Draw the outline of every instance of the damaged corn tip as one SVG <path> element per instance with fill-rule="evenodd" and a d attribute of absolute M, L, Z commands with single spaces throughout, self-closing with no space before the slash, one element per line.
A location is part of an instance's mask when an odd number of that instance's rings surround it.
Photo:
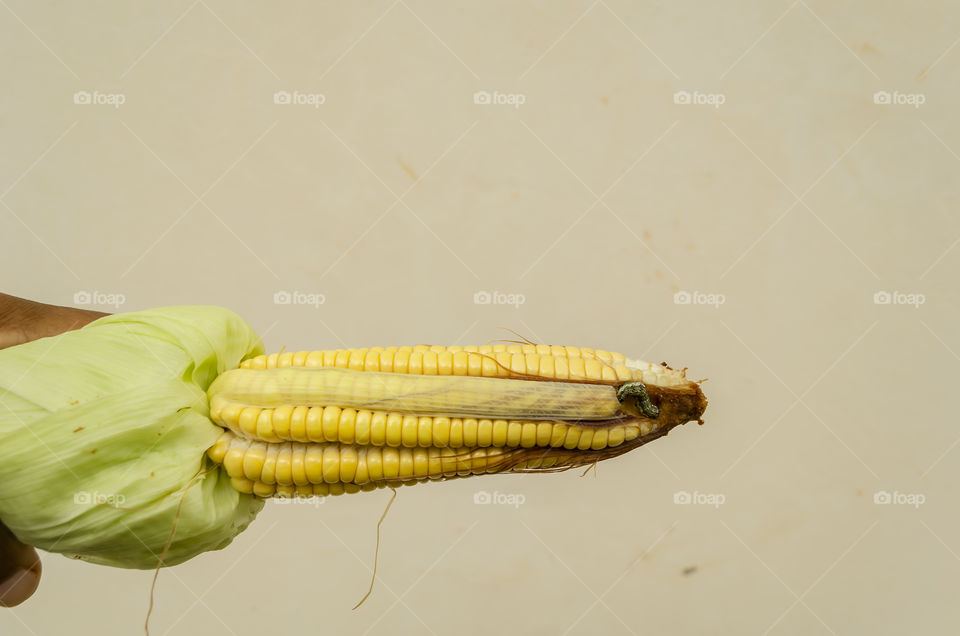
<path fill-rule="evenodd" d="M 450 347 L 420 345 L 412 347 L 379 347 L 260 355 L 245 360 L 238 369 L 221 374 L 208 391 L 211 419 L 226 430 L 207 453 L 212 461 L 222 464 L 235 490 L 260 496 L 335 495 L 391 486 L 509 471 L 560 470 L 619 455 L 665 433 L 675 425 L 700 417 L 706 404 L 697 384 L 686 379 L 684 371 L 627 358 L 621 354 L 587 348 L 539 345 L 505 345 Z"/>

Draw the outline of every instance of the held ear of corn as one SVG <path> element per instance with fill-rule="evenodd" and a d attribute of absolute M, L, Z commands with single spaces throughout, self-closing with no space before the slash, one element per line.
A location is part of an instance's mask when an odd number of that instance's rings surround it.
<path fill-rule="evenodd" d="M 250 523 L 269 496 L 332 495 L 500 472 L 561 470 L 620 455 L 702 415 L 706 402 L 698 386 L 679 371 L 605 351 L 575 347 L 532 345 L 378 347 L 265 355 L 253 329 L 232 312 L 214 307 L 171 307 L 105 317 L 77 331 L 0 351 L 0 518 L 23 542 L 94 562 L 136 568 L 154 568 L 166 547 L 163 565 L 174 565 L 206 550 L 222 548 Z"/>

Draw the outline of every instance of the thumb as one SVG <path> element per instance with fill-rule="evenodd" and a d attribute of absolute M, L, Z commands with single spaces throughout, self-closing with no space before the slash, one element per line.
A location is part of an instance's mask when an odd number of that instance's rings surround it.
<path fill-rule="evenodd" d="M 38 587 L 42 569 L 40 560 L 36 551 L 33 547 L 21 543 L 10 531 L 6 526 L 0 523 L 0 607 L 12 607 L 20 604 L 32 595 Z"/>

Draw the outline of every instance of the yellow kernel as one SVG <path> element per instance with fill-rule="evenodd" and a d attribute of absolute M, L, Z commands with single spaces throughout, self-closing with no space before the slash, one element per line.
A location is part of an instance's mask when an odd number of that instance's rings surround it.
<path fill-rule="evenodd" d="M 275 491 L 275 489 L 273 485 L 258 481 L 253 483 L 253 494 L 260 497 L 269 497 L 273 495 Z"/>
<path fill-rule="evenodd" d="M 408 451 L 404 452 L 402 450 L 399 454 L 399 458 L 398 477 L 402 479 L 409 479 L 414 476 L 414 468 L 413 451 Z"/>
<path fill-rule="evenodd" d="M 572 379 L 586 379 L 585 360 L 582 358 L 569 358 L 568 361 L 570 377 Z"/>
<path fill-rule="evenodd" d="M 267 452 L 263 464 L 263 466 L 259 480 L 266 484 L 271 484 L 275 483 L 275 479 L 277 456 L 276 444 L 267 444 Z"/>
<path fill-rule="evenodd" d="M 625 438 L 625 428 L 622 426 L 617 426 L 609 430 L 607 444 L 612 447 L 617 446 L 624 442 Z"/>
<path fill-rule="evenodd" d="M 381 411 L 372 413 L 370 428 L 370 443 L 376 446 L 380 446 L 384 444 L 386 440 L 386 431 L 387 415 Z"/>
<path fill-rule="evenodd" d="M 273 419 L 273 409 L 263 409 L 258 416 L 256 426 L 256 436 L 261 439 L 270 442 L 279 441 L 274 431 L 272 419 Z"/>
<path fill-rule="evenodd" d="M 382 465 L 384 477 L 388 479 L 395 479 L 398 477 L 400 468 L 400 452 L 395 448 L 385 447 L 382 452 Z"/>
<path fill-rule="evenodd" d="M 592 380 L 602 379 L 602 366 L 600 362 L 592 358 L 584 360 L 584 369 L 585 377 Z"/>
<path fill-rule="evenodd" d="M 445 376 L 452 375 L 454 374 L 454 354 L 448 351 L 437 352 L 437 374 Z"/>
<path fill-rule="evenodd" d="M 554 377 L 557 379 L 570 379 L 569 360 L 565 358 L 558 357 L 554 359 L 555 369 L 555 373 Z"/>
<path fill-rule="evenodd" d="M 553 435 L 554 423 L 550 422 L 539 422 L 536 426 L 536 435 L 535 446 L 549 446 Z"/>
<path fill-rule="evenodd" d="M 422 446 L 430 446 L 432 443 L 432 432 L 433 418 L 424 416 L 418 418 L 418 424 L 417 445 Z"/>
<path fill-rule="evenodd" d="M 573 427 L 569 426 L 565 423 L 561 422 L 555 422 L 552 431 L 552 436 L 550 442 L 550 447 L 560 447 L 565 445 L 566 440 L 568 433 L 568 429 L 573 430 Z"/>
<path fill-rule="evenodd" d="M 302 406 L 298 406 L 293 409 L 290 419 L 289 434 L 289 439 L 304 442 L 309 441 L 307 433 L 306 420 L 311 407 Z"/>
<path fill-rule="evenodd" d="M 289 485 L 293 484 L 292 472 L 291 449 L 291 444 L 287 443 L 281 446 L 278 450 L 275 468 L 275 479 L 278 484 Z"/>
<path fill-rule="evenodd" d="M 336 444 L 325 445 L 323 450 L 322 473 L 322 481 L 325 483 L 335 483 L 340 481 L 340 446 Z"/>
<path fill-rule="evenodd" d="M 442 447 L 448 446 L 449 442 L 450 418 L 444 417 L 433 417 L 432 444 L 433 446 Z"/>
<path fill-rule="evenodd" d="M 537 438 L 537 424 L 533 422 L 524 422 L 522 425 L 519 445 L 524 448 L 531 448 L 536 446 Z"/>
<path fill-rule="evenodd" d="M 477 447 L 478 427 L 478 420 L 473 418 L 464 418 L 462 424 L 463 443 L 465 447 Z"/>
<path fill-rule="evenodd" d="M 429 473 L 429 455 L 427 449 L 422 447 L 414 449 L 412 453 L 413 467 L 413 475 L 417 477 L 426 477 Z"/>
<path fill-rule="evenodd" d="M 591 447 L 592 449 L 597 450 L 607 447 L 608 443 L 608 430 L 603 429 L 593 430 L 593 437 Z"/>
<path fill-rule="evenodd" d="M 523 428 L 521 423 L 517 421 L 512 421 L 507 424 L 506 439 L 506 446 L 515 447 L 520 444 L 522 431 Z"/>
<path fill-rule="evenodd" d="M 401 432 L 401 444 L 406 447 L 414 447 L 418 445 L 419 417 L 412 415 L 404 415 L 402 419 Z"/>
<path fill-rule="evenodd" d="M 303 444 L 293 444 L 291 450 L 291 468 L 292 480 L 295 485 L 302 486 L 310 483 L 306 471 L 306 453 L 307 445 Z"/>
<path fill-rule="evenodd" d="M 356 479 L 358 464 L 358 454 L 355 446 L 341 446 L 339 460 L 340 460 L 339 473 L 340 480 L 344 482 L 352 482 Z"/>
<path fill-rule="evenodd" d="M 567 430 L 565 439 L 563 444 L 564 448 L 571 449 L 577 448 L 581 434 L 581 430 L 571 425 Z"/>
<path fill-rule="evenodd" d="M 304 464 L 307 478 L 310 483 L 322 483 L 324 480 L 324 446 L 311 444 L 306 447 Z"/>
<path fill-rule="evenodd" d="M 290 432 L 291 418 L 295 407 L 287 406 L 281 406 L 274 409 L 271 417 L 272 433 L 276 440 L 285 440 L 290 438 Z"/>
<path fill-rule="evenodd" d="M 374 371 L 376 372 L 380 371 L 380 352 L 371 350 L 366 353 L 364 357 L 363 370 L 368 371 Z"/>
<path fill-rule="evenodd" d="M 555 358 L 547 356 L 540 359 L 538 370 L 538 375 L 547 378 L 556 378 Z"/>
<path fill-rule="evenodd" d="M 469 355 L 462 351 L 458 351 L 452 355 L 452 374 L 458 376 L 463 376 L 468 375 L 468 363 Z"/>
<path fill-rule="evenodd" d="M 412 352 L 408 364 L 408 369 L 407 373 L 414 375 L 423 375 L 424 357 L 424 352 L 421 350 Z"/>
<path fill-rule="evenodd" d="M 386 421 L 386 445 L 393 447 L 400 446 L 402 442 L 402 430 L 403 416 L 396 413 L 388 413 Z"/>
<path fill-rule="evenodd" d="M 248 407 L 243 409 L 240 415 L 238 423 L 240 430 L 244 433 L 250 436 L 255 436 L 257 429 L 257 420 L 262 409 L 255 407 Z"/>
<path fill-rule="evenodd" d="M 408 373 L 410 353 L 409 348 L 405 347 L 400 349 L 396 354 L 395 352 L 393 371 L 395 373 Z"/>
<path fill-rule="evenodd" d="M 341 412 L 338 423 L 338 441 L 343 444 L 350 444 L 354 443 L 355 437 L 355 426 L 357 418 L 357 411 L 352 408 L 344 408 Z"/>
<path fill-rule="evenodd" d="M 508 424 L 506 420 L 494 420 L 493 425 L 492 443 L 494 446 L 501 447 L 506 445 L 507 441 L 507 428 Z"/>
<path fill-rule="evenodd" d="M 366 356 L 366 349 L 352 349 L 349 354 L 348 369 L 359 371 L 364 371 L 364 363 Z"/>
<path fill-rule="evenodd" d="M 585 427 L 581 430 L 580 438 L 576 447 L 580 450 L 586 450 L 591 448 L 592 443 L 594 435 L 594 429 Z"/>
<path fill-rule="evenodd" d="M 339 419 L 342 411 L 339 407 L 333 406 L 328 406 L 323 409 L 323 414 L 321 423 L 323 440 L 331 442 L 337 441 L 339 434 Z"/>
<path fill-rule="evenodd" d="M 493 442 L 493 421 L 489 419 L 478 419 L 477 436 L 477 446 L 482 447 L 489 447 Z"/>
<path fill-rule="evenodd" d="M 266 444 L 262 442 L 254 442 L 248 447 L 243 459 L 243 476 L 251 480 L 255 481 L 259 480 L 262 472 L 263 465 L 266 455 Z"/>
<path fill-rule="evenodd" d="M 394 364 L 395 351 L 384 351 L 379 354 L 379 367 L 382 372 L 392 372 Z"/>
<path fill-rule="evenodd" d="M 313 442 L 320 442 L 324 441 L 323 432 L 323 422 L 325 407 L 310 407 L 305 418 L 305 430 L 307 440 Z"/>
<path fill-rule="evenodd" d="M 450 447 L 463 447 L 463 419 L 455 418 L 451 420 L 450 433 L 449 435 L 450 439 Z"/>
<path fill-rule="evenodd" d="M 372 413 L 368 410 L 361 410 L 356 412 L 355 424 L 354 443 L 361 445 L 365 445 L 370 443 L 370 426 L 372 417 Z"/>
<path fill-rule="evenodd" d="M 231 484 L 233 488 L 242 493 L 251 494 L 254 492 L 254 482 L 242 477 L 231 477 Z"/>
<path fill-rule="evenodd" d="M 238 445 L 230 448 L 225 454 L 223 460 L 223 465 L 226 470 L 228 475 L 232 477 L 243 477 L 243 464 L 245 453 L 245 448 Z"/>

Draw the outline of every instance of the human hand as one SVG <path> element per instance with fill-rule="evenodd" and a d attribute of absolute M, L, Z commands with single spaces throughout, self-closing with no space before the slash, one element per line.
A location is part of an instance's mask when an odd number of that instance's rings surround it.
<path fill-rule="evenodd" d="M 81 327 L 107 314 L 100 312 L 43 304 L 0 293 L 0 349 L 26 343 L 44 337 L 52 336 Z M 38 587 L 42 569 L 39 557 L 35 549 L 22 543 L 0 521 L 0 606 L 11 607 L 18 605 L 31 596 Z"/>

